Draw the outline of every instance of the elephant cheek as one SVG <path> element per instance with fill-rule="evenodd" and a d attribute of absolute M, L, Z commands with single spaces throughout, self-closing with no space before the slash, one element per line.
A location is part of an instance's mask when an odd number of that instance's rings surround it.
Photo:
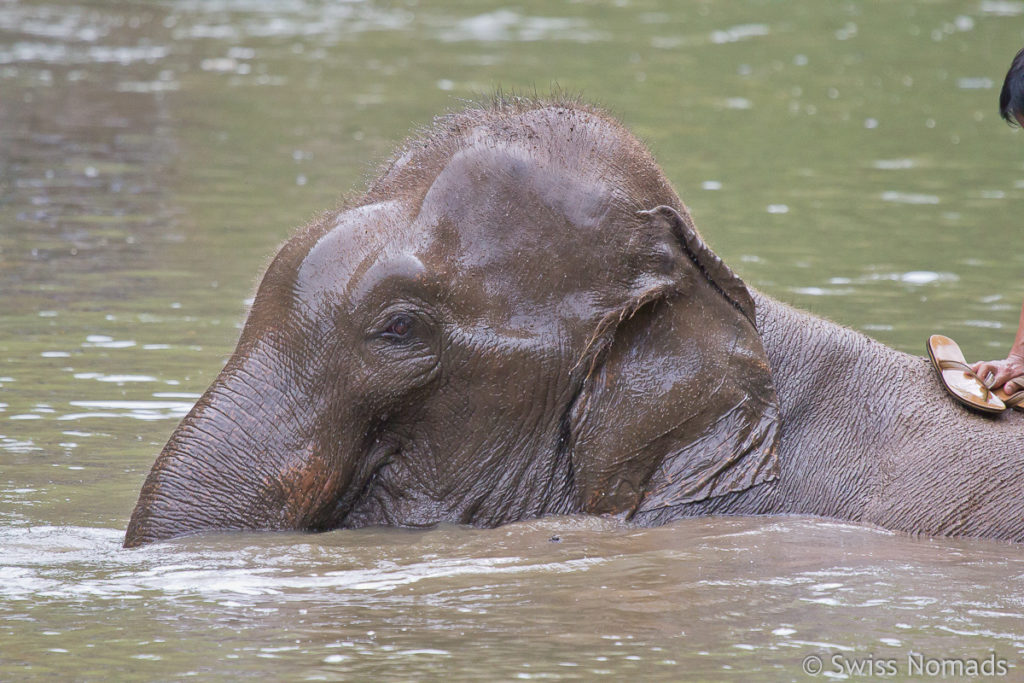
<path fill-rule="evenodd" d="M 589 514 L 610 515 L 615 515 L 623 513 L 631 513 L 638 506 L 643 494 L 643 486 L 641 481 L 634 481 L 626 476 L 608 474 L 603 481 L 594 487 L 585 501 L 585 509 Z"/>

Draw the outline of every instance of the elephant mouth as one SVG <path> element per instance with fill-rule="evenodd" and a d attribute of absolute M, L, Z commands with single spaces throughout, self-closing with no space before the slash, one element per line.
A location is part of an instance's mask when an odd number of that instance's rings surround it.
<path fill-rule="evenodd" d="M 385 472 L 401 454 L 402 448 L 396 443 L 378 443 L 360 463 L 347 488 L 337 500 L 327 523 L 315 526 L 311 531 L 327 531 L 341 529 L 359 528 L 368 525 L 363 519 L 366 510 L 379 508 L 375 503 L 375 499 L 381 488 Z"/>

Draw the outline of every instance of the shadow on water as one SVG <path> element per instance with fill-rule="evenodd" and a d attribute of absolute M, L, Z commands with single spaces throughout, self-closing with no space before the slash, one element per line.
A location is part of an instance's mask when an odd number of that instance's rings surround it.
<path fill-rule="evenodd" d="M 757 288 L 917 354 L 928 332 L 951 333 L 971 356 L 996 356 L 1009 346 L 1021 297 L 1018 204 L 1024 191 L 1021 141 L 995 114 L 998 80 L 1024 38 L 1019 1 L 870 3 L 659 3 L 342 2 L 244 0 L 86 3 L 10 2 L 0 4 L 0 677 L 178 679 L 266 674 L 283 679 L 402 677 L 497 678 L 800 679 L 805 656 L 897 657 L 904 676 L 911 651 L 931 657 L 1003 657 L 1019 668 L 1024 644 L 1024 552 L 1018 545 L 917 538 L 804 519 L 707 519 L 641 531 L 604 519 L 557 518 L 483 531 L 448 526 L 429 531 L 362 530 L 318 535 L 233 535 L 191 538 L 129 552 L 119 549 L 123 529 L 145 473 L 166 438 L 230 354 L 258 273 L 290 230 L 360 185 L 408 129 L 495 87 L 544 92 L 554 82 L 608 105 L 648 142 L 716 250 Z"/>

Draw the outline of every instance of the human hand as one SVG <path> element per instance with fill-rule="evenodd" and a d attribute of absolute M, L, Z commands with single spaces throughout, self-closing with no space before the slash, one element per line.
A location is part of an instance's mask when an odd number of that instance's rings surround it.
<path fill-rule="evenodd" d="M 970 367 L 982 380 L 990 384 L 990 388 L 995 389 L 1002 387 L 1006 393 L 1011 394 L 1017 391 L 1024 390 L 1024 357 L 1011 353 L 1005 360 L 984 361 L 975 363 Z"/>

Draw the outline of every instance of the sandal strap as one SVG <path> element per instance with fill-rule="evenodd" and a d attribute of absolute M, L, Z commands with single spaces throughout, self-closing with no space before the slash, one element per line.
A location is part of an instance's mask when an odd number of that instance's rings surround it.
<path fill-rule="evenodd" d="M 1024 402 L 1024 391 L 1019 391 L 1006 397 L 1003 401 L 1005 405 L 1009 408 L 1013 408 L 1019 405 Z"/>
<path fill-rule="evenodd" d="M 953 360 L 946 360 L 940 359 L 936 362 L 941 371 L 950 370 L 959 370 L 972 377 L 977 380 L 984 390 L 984 395 L 983 400 L 988 401 L 991 392 L 989 385 L 978 376 L 974 372 L 969 366 L 961 362 Z M 1024 401 L 1024 390 L 1013 396 L 1021 395 L 1017 402 Z"/>

